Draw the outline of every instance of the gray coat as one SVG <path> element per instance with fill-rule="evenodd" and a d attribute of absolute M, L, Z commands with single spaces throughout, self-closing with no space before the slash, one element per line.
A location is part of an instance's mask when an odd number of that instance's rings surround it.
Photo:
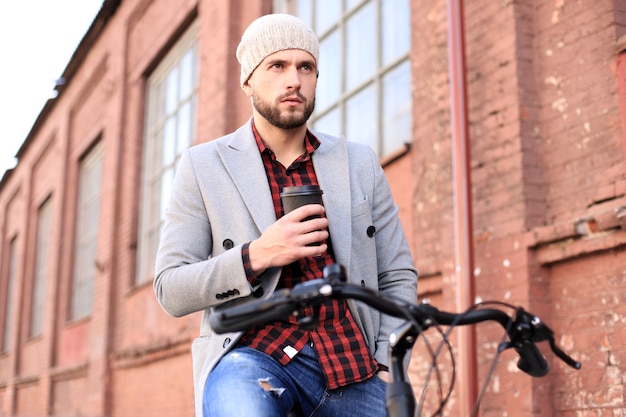
<path fill-rule="evenodd" d="M 184 152 L 177 168 L 157 256 L 154 286 L 158 301 L 169 314 L 177 317 L 202 310 L 200 337 L 194 341 L 192 349 L 197 416 L 201 416 L 202 393 L 208 373 L 242 334 L 236 333 L 218 335 L 212 332 L 208 318 L 212 310 L 227 301 L 232 305 L 254 299 L 244 271 L 241 250 L 243 244 L 259 237 L 261 233 L 276 220 L 270 191 L 259 151 L 249 121 L 235 132 L 216 140 L 195 146 Z M 410 302 L 416 301 L 417 273 L 403 232 L 386 178 L 375 154 L 369 147 L 314 131 L 321 144 L 313 155 L 314 168 L 321 187 L 336 261 L 346 267 L 349 281 Z M 382 314 L 361 303 L 349 300 L 349 306 L 376 360 L 383 365 L 388 363 L 388 334 L 402 322 Z M 280 268 L 272 268 L 262 275 L 264 297 L 270 295 L 276 287 L 280 276 Z"/>

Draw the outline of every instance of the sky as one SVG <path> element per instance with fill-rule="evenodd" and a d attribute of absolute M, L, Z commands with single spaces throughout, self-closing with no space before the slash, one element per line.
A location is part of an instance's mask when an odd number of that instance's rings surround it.
<path fill-rule="evenodd" d="M 0 0 L 0 56 L 2 60 L 0 67 L 0 154 L 0 179 L 6 171 L 16 165 L 15 155 L 26 138 L 47 100 L 52 97 L 56 79 L 60 78 L 77 46 L 93 21 L 104 0 Z"/>

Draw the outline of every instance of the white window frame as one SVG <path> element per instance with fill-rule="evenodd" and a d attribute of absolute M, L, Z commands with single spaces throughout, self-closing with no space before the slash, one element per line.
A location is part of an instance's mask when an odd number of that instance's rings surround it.
<path fill-rule="evenodd" d="M 0 347 L 0 353 L 10 352 L 11 344 L 11 335 L 13 328 L 13 311 L 15 300 L 15 294 L 17 283 L 18 244 L 18 239 L 16 235 L 9 241 L 7 257 L 8 264 L 7 275 L 5 301 L 4 323 L 2 337 L 2 344 Z"/>
<path fill-rule="evenodd" d="M 137 270 L 135 276 L 135 286 L 151 282 L 154 277 L 154 267 L 157 249 L 176 165 L 183 151 L 194 143 L 196 134 L 196 105 L 197 99 L 199 62 L 198 47 L 198 23 L 194 22 L 182 36 L 147 79 L 146 100 L 146 120 L 144 132 L 144 142 L 137 257 Z M 187 85 L 184 92 L 181 84 Z M 171 149 L 168 154 L 164 149 Z M 173 126 L 171 132 L 168 126 Z M 183 71 L 186 75 L 180 76 Z"/>
<path fill-rule="evenodd" d="M 38 208 L 37 217 L 37 233 L 36 242 L 35 269 L 33 277 L 31 304 L 31 310 L 29 332 L 29 337 L 33 338 L 39 336 L 43 333 L 45 303 L 48 277 L 49 273 L 50 245 L 50 238 L 52 215 L 52 198 L 48 197 Z"/>
<path fill-rule="evenodd" d="M 300 17 L 316 31 L 320 41 L 320 66 L 321 72 L 318 84 L 318 102 L 309 124 L 314 129 L 340 136 L 346 136 L 348 140 L 358 141 L 370 145 L 380 157 L 388 156 L 407 146 L 412 140 L 412 106 L 411 69 L 409 57 L 410 49 L 410 9 L 400 15 L 408 20 L 407 33 L 384 32 L 383 23 L 383 7 L 390 7 L 395 12 L 400 0 L 333 0 L 331 9 L 328 9 L 329 3 L 324 0 L 274 0 L 274 12 L 279 13 L 289 13 Z M 368 48 L 375 51 L 376 58 L 375 69 L 355 85 L 349 86 L 351 81 L 347 70 L 361 52 L 347 50 L 348 27 L 350 19 L 372 6 L 375 10 L 375 25 L 370 29 L 375 33 L 373 42 L 365 42 L 367 33 L 363 33 L 363 52 Z M 403 36 L 408 37 L 406 51 L 399 52 L 389 59 L 384 56 L 383 35 L 392 37 Z M 338 91 L 338 98 L 325 103 L 322 96 L 325 82 L 331 82 L 330 91 Z M 396 75 L 400 74 L 406 76 L 408 71 L 408 82 L 393 86 L 393 92 L 385 90 Z M 324 60 L 325 41 L 336 52 L 336 59 Z M 358 104 L 359 109 L 355 112 L 350 109 L 351 98 Z M 340 71 L 340 75 L 332 74 L 328 77 L 325 73 L 327 64 L 331 72 Z M 340 16 L 335 22 L 329 21 L 328 13 Z M 410 1 L 402 0 L 402 4 L 410 6 Z M 402 98 L 400 102 L 394 102 L 398 97 Z M 333 80 L 325 80 L 326 76 Z M 390 112 L 391 106 L 395 106 Z"/>
<path fill-rule="evenodd" d="M 91 315 L 93 307 L 93 294 L 97 269 L 96 266 L 99 231 L 99 218 L 100 212 L 104 155 L 104 146 L 99 140 L 80 161 L 79 174 L 79 188 L 77 204 L 77 218 L 75 244 L 74 269 L 71 290 L 70 321 L 76 321 L 87 318 Z"/>

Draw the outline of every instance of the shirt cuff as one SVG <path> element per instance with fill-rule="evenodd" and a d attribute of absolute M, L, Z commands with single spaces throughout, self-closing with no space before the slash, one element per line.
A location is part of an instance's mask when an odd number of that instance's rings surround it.
<path fill-rule="evenodd" d="M 249 249 L 250 241 L 242 246 L 242 259 L 245 272 L 247 280 L 253 288 L 261 284 L 262 282 L 257 276 L 253 270 L 251 266 L 250 258 L 249 253 Z"/>

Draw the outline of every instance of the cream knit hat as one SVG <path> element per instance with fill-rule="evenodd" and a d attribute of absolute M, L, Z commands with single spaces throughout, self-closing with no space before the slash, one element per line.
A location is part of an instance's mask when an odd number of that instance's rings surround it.
<path fill-rule="evenodd" d="M 289 49 L 298 49 L 303 50 L 311 54 L 317 64 L 319 56 L 319 42 L 315 34 L 300 18 L 287 14 L 270 14 L 261 17 L 252 22 L 243 34 L 239 45 L 236 51 L 236 55 L 241 67 L 240 83 L 243 85 L 262 61 L 268 56 L 276 52 Z"/>

